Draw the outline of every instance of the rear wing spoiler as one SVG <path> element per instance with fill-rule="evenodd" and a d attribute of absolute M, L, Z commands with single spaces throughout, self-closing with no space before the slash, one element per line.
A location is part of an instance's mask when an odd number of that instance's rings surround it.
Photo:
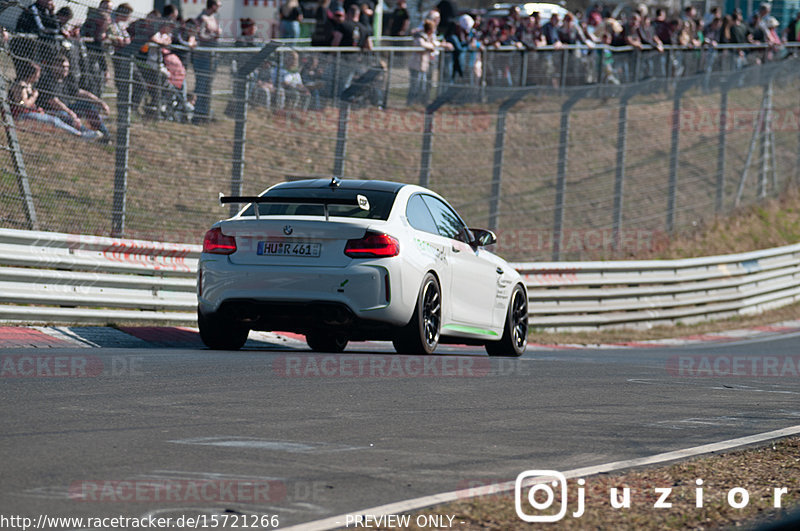
<path fill-rule="evenodd" d="M 323 205 L 326 222 L 329 218 L 328 206 L 333 205 L 357 206 L 363 210 L 370 210 L 369 202 L 366 196 L 359 194 L 354 198 L 320 197 L 284 197 L 252 196 L 225 196 L 220 192 L 219 197 L 220 205 L 235 203 L 262 204 L 262 203 L 273 204 L 293 204 L 316 205 Z M 257 206 L 254 210 L 256 219 L 260 219 L 259 209 Z"/>

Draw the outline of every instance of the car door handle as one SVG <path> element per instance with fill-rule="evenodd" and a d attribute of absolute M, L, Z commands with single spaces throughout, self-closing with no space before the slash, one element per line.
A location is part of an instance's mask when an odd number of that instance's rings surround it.
<path fill-rule="evenodd" d="M 501 275 L 505 272 L 504 271 L 502 268 L 498 267 L 496 269 L 497 274 Z"/>

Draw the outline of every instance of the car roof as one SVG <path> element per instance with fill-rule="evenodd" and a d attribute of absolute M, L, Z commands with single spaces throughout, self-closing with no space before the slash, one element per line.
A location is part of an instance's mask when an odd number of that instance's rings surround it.
<path fill-rule="evenodd" d="M 405 184 L 388 181 L 378 180 L 368 180 L 340 179 L 338 189 L 351 190 L 382 191 L 395 193 L 405 186 Z M 274 186 L 269 189 L 316 189 L 329 187 L 331 183 L 331 179 L 308 179 L 281 183 Z"/>

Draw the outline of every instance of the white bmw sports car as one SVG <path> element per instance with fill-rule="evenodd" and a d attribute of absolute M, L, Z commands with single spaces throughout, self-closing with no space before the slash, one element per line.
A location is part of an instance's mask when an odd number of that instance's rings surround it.
<path fill-rule="evenodd" d="M 250 330 L 298 332 L 306 336 L 308 345 L 315 351 L 341 352 L 350 340 L 391 340 L 399 353 L 431 354 L 439 343 L 482 344 L 491 356 L 519 356 L 525 351 L 528 331 L 528 295 L 519 274 L 506 262 L 484 248 L 497 240 L 491 231 L 469 228 L 441 196 L 423 187 L 383 181 L 345 180 L 334 178 L 281 183 L 254 197 L 220 197 L 222 203 L 248 203 L 235 217 L 216 223 L 205 235 L 198 277 L 198 320 L 201 339 L 211 349 L 240 349 Z"/>

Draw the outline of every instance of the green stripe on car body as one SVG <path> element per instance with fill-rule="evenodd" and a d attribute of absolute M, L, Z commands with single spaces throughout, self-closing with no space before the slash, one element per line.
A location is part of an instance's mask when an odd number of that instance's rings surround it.
<path fill-rule="evenodd" d="M 477 334 L 483 335 L 494 336 L 500 335 L 496 332 L 475 327 L 468 326 L 462 325 L 449 324 L 443 326 L 443 329 L 447 329 L 455 331 Z"/>

